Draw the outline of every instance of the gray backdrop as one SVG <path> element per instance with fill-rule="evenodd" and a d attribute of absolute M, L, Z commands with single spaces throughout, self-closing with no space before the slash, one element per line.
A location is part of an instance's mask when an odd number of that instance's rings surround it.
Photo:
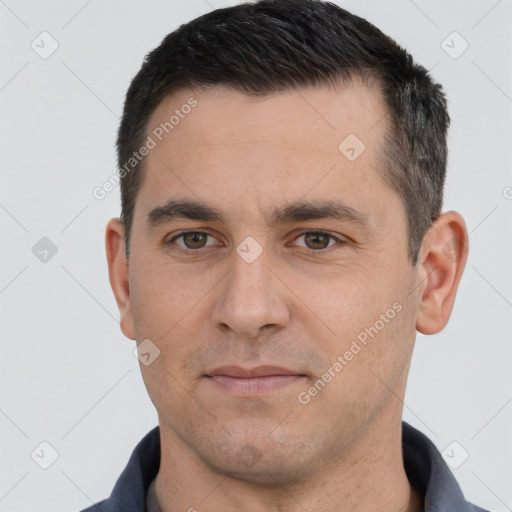
<path fill-rule="evenodd" d="M 151 1 L 92 0 L 50 1 L 0 0 L 1 66 L 0 77 L 1 161 L 0 220 L 3 239 L 0 272 L 1 369 L 0 426 L 2 442 L 0 461 L 0 511 L 73 511 L 107 497 L 136 444 L 158 421 L 146 392 L 133 351 L 135 345 L 119 331 L 117 306 L 109 285 L 104 245 L 106 220 L 121 213 L 117 188 L 100 201 L 91 192 L 116 171 L 114 141 L 126 89 L 148 51 L 179 24 L 230 2 L 221 0 Z M 511 1 L 346 0 L 338 4 L 365 17 L 406 47 L 446 88 L 452 120 L 445 209 L 457 209 L 465 217 L 470 235 L 469 259 L 449 326 L 439 335 L 418 337 L 405 403 L 404 419 L 427 434 L 446 456 L 468 499 L 494 511 L 512 510 L 512 374 L 511 370 L 512 256 L 512 150 Z"/>

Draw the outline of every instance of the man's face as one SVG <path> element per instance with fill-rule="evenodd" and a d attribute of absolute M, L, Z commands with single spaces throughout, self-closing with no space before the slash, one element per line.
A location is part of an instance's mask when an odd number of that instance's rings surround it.
<path fill-rule="evenodd" d="M 147 338 L 159 348 L 161 354 L 151 365 L 141 365 L 144 382 L 159 414 L 162 436 L 203 463 L 222 472 L 259 480 L 270 478 L 283 482 L 313 472 L 339 457 L 358 441 L 366 430 L 384 416 L 401 418 L 400 396 L 403 392 L 415 335 L 417 270 L 408 261 L 407 229 L 403 201 L 382 181 L 380 158 L 387 121 L 379 92 L 356 82 L 339 88 L 316 87 L 255 98 L 219 86 L 203 93 L 182 90 L 163 101 L 150 119 L 147 132 L 157 143 L 145 159 L 145 178 L 137 197 L 132 228 L 129 267 L 131 307 L 134 335 L 139 343 Z M 170 200 L 196 202 L 220 212 L 222 219 L 192 218 L 181 208 L 182 215 L 148 214 Z M 317 212 L 328 203 L 344 206 L 337 218 Z M 180 120 L 166 133 L 152 131 L 175 115 L 180 110 Z M 193 96 L 198 103 L 193 109 L 181 109 Z M 314 208 L 299 208 L 303 202 Z"/>

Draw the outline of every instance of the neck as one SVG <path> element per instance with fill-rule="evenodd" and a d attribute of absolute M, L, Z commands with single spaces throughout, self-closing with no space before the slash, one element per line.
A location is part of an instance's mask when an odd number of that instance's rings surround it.
<path fill-rule="evenodd" d="M 299 480 L 287 484 L 273 483 L 270 474 L 268 483 L 254 482 L 233 477 L 218 472 L 196 456 L 160 418 L 161 452 L 161 462 L 156 481 L 156 492 L 158 501 L 163 512 L 189 511 L 208 512 L 243 510 L 249 512 L 301 512 L 305 510 L 351 512 L 359 512 L 378 509 L 383 512 L 420 512 L 422 508 L 422 498 L 409 484 L 403 465 L 401 438 L 401 411 L 394 410 L 394 422 L 389 422 L 389 411 L 385 411 L 339 455 L 308 472 Z"/>

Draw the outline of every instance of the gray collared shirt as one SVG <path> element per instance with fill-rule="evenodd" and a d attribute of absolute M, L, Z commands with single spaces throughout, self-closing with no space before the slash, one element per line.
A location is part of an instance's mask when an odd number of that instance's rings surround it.
<path fill-rule="evenodd" d="M 402 439 L 404 466 L 409 482 L 423 498 L 425 512 L 489 512 L 466 501 L 461 490 L 450 469 L 433 443 L 422 433 L 405 422 L 402 422 Z M 161 512 L 156 497 L 154 486 L 154 480 L 158 472 L 160 463 L 160 433 L 158 425 L 146 435 L 135 448 L 126 467 L 118 479 L 109 498 L 81 511 L 83 512 Z"/>

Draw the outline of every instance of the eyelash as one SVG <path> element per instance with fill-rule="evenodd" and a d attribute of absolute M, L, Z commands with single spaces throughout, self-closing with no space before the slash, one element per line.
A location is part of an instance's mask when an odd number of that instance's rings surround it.
<path fill-rule="evenodd" d="M 322 252 L 326 252 L 338 247 L 345 246 L 347 242 L 328 232 L 324 231 L 312 230 L 314 231 L 305 231 L 299 234 L 294 240 L 294 241 L 307 234 L 324 235 L 337 242 L 337 244 L 321 249 L 311 249 L 307 247 L 300 247 L 305 251 L 311 254 L 317 254 Z M 165 242 L 165 246 L 170 246 L 174 250 L 189 252 L 200 252 L 201 250 L 212 246 L 205 246 L 198 249 L 192 249 L 185 247 L 178 246 L 178 250 L 172 247 L 177 239 L 183 238 L 186 234 L 204 234 L 213 238 L 215 238 L 214 236 L 206 232 L 198 231 L 186 231 L 180 233 L 167 242 Z"/>

